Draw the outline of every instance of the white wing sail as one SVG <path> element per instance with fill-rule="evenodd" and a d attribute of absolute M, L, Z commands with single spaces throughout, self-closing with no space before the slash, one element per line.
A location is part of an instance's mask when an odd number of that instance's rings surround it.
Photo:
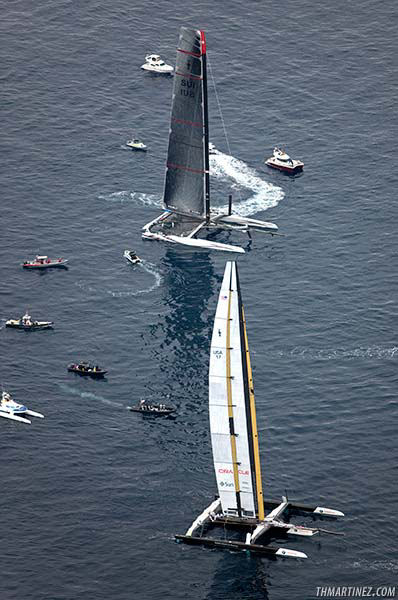
<path fill-rule="evenodd" d="M 227 262 L 217 307 L 212 338 L 209 375 L 209 403 L 210 425 L 215 472 L 223 513 L 243 517 L 255 517 L 264 510 L 259 507 L 259 490 L 261 490 L 261 477 L 258 454 L 257 432 L 255 422 L 255 411 L 246 333 L 236 263 Z"/>

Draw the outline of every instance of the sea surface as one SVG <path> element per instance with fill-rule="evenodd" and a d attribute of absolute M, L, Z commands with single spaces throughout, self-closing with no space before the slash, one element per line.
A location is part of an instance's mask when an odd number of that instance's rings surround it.
<path fill-rule="evenodd" d="M 397 188 L 397 5 L 395 0 L 247 2 L 132 2 L 0 0 L 2 119 L 1 138 L 1 229 L 0 380 L 17 400 L 46 415 L 29 426 L 1 419 L 0 428 L 0 600 L 310 600 L 317 597 L 317 586 L 398 586 L 397 513 L 398 217 Z M 346 537 L 320 536 L 311 540 L 293 538 L 278 543 L 308 553 L 307 561 L 277 560 L 179 545 L 173 541 L 211 501 L 216 491 L 209 435 L 207 385 L 210 335 L 226 254 L 190 251 L 141 240 L 141 228 L 161 210 L 173 80 L 141 71 L 146 53 L 157 52 L 173 65 L 180 25 L 205 29 L 210 62 L 223 117 L 219 112 L 211 76 L 209 83 L 211 140 L 221 152 L 211 160 L 213 204 L 222 207 L 232 192 L 237 212 L 277 223 L 283 236 L 275 236 L 220 233 L 216 240 L 244 245 L 239 267 L 254 373 L 265 497 L 277 498 L 286 492 L 291 500 L 343 510 L 346 518 L 323 526 L 344 533 Z M 305 162 L 303 175 L 290 178 L 263 165 L 277 144 Z M 147 419 L 125 409 L 142 398 L 175 404 L 177 418 Z M 27 333 L 4 329 L 6 319 L 19 317 L 27 308 L 34 318 L 55 321 L 54 331 Z M 69 258 L 69 270 L 26 272 L 19 263 L 39 253 Z M 69 362 L 81 359 L 101 364 L 110 371 L 104 381 L 87 380 L 65 371 Z M 147 154 L 132 153 L 124 145 L 133 133 L 150 146 Z M 124 249 L 134 248 L 144 263 L 134 268 L 122 258 Z"/>

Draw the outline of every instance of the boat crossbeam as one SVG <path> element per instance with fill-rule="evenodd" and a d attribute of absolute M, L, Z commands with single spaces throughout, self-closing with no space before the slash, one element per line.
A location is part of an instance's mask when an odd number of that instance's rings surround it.
<path fill-rule="evenodd" d="M 200 527 L 204 525 L 212 520 L 212 515 L 221 512 L 221 502 L 220 498 L 218 498 L 212 502 L 195 520 L 186 532 L 185 536 L 189 537 L 193 536 L 194 532 Z"/>

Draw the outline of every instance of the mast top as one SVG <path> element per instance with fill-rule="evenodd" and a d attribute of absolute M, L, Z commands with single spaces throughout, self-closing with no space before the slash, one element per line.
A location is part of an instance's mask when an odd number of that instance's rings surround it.
<path fill-rule="evenodd" d="M 205 32 L 202 30 L 200 30 L 200 37 L 201 49 L 201 53 L 202 55 L 206 54 L 206 41 Z"/>

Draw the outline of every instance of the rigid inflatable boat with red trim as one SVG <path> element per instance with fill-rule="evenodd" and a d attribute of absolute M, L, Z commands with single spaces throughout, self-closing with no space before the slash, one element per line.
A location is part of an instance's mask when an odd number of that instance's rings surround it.
<path fill-rule="evenodd" d="M 55 259 L 51 259 L 46 256 L 36 256 L 35 259 L 25 261 L 22 265 L 23 268 L 28 269 L 36 269 L 59 268 L 66 268 L 66 263 L 67 265 L 68 260 L 61 258 Z"/>

